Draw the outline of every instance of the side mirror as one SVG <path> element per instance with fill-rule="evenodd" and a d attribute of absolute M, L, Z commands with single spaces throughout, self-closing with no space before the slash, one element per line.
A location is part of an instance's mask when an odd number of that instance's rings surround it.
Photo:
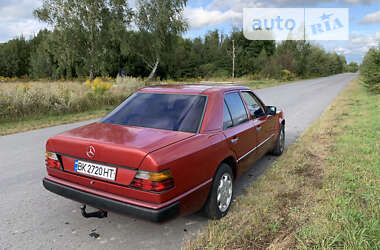
<path fill-rule="evenodd" d="M 277 108 L 274 106 L 267 106 L 265 107 L 266 111 L 267 116 L 268 115 L 272 115 L 272 116 L 276 115 L 277 111 Z"/>
<path fill-rule="evenodd" d="M 265 116 L 266 113 L 264 112 L 262 108 L 258 108 L 260 109 L 250 109 L 250 113 L 252 117 L 257 118 L 259 118 Z"/>

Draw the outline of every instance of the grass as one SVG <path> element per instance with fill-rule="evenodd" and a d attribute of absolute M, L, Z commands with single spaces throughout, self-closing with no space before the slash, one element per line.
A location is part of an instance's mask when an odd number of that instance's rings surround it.
<path fill-rule="evenodd" d="M 235 201 L 228 215 L 219 221 L 210 221 L 208 227 L 197 238 L 185 243 L 184 249 L 352 249 L 380 249 L 380 115 L 380 100 L 379 96 L 369 94 L 356 80 L 352 81 L 342 94 L 334 101 L 320 118 L 256 181 Z"/>
<path fill-rule="evenodd" d="M 143 87 L 145 83 L 141 80 L 133 78 L 119 78 L 114 80 L 109 79 L 105 81 L 99 80 L 92 85 L 81 82 L 65 82 L 61 81 L 51 82 L 6 82 L 0 83 L 0 135 L 22 132 L 34 129 L 89 119 L 99 118 L 119 104 L 129 95 L 137 89 Z"/>
<path fill-rule="evenodd" d="M 252 90 L 265 88 L 278 86 L 291 83 L 295 81 L 282 81 L 270 79 L 271 80 L 253 80 L 246 83 L 244 85 L 252 89 Z"/>
<path fill-rule="evenodd" d="M 97 119 L 105 116 L 109 112 L 114 108 L 112 107 L 105 107 L 98 110 L 89 111 L 75 114 L 53 115 L 39 117 L 41 118 L 30 117 L 21 121 L 16 121 L 0 122 L 0 136 L 28 131 L 43 128 L 55 126 L 77 122 L 90 120 L 93 119 Z"/>
<path fill-rule="evenodd" d="M 17 83 L 1 83 L 0 88 L 0 121 L 5 122 L 22 121 L 30 117 L 36 117 L 78 113 L 101 109 L 106 106 L 115 106 L 125 99 L 131 92 L 144 85 L 144 82 L 131 78 L 125 78 L 114 83 L 106 82 L 99 79 L 95 79 L 94 84 L 86 84 L 79 82 L 39 82 Z"/>
<path fill-rule="evenodd" d="M 57 81 L 53 82 L 45 81 L 14 81 L 0 82 L 0 136 L 15 133 L 41 128 L 102 117 L 111 109 L 121 102 L 135 90 L 144 86 L 145 82 L 139 79 L 126 77 L 128 78 L 106 79 L 99 87 L 107 86 L 107 89 L 101 88 L 94 89 L 80 81 Z M 275 86 L 288 83 L 274 80 L 249 80 L 243 78 L 236 79 L 239 85 L 245 85 L 253 89 Z M 158 82 L 155 84 L 182 84 L 185 82 L 166 81 L 168 82 Z M 199 82 L 199 79 L 192 79 L 192 83 Z M 222 79 L 210 79 L 217 81 Z"/>

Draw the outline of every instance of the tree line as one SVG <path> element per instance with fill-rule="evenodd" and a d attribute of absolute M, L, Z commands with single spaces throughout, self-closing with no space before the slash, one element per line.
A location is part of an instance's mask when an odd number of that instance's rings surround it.
<path fill-rule="evenodd" d="M 371 48 L 366 54 L 360 67 L 360 78 L 361 82 L 369 91 L 373 92 L 380 93 L 380 42 L 378 48 Z"/>
<path fill-rule="evenodd" d="M 235 76 L 239 77 L 247 75 L 258 78 L 274 78 L 289 77 L 302 77 L 325 76 L 350 71 L 355 72 L 359 66 L 355 63 L 347 64 L 345 57 L 332 52 L 326 52 L 323 48 L 304 41 L 285 41 L 278 43 L 274 41 L 253 41 L 245 39 L 242 30 L 234 29 L 229 35 L 216 30 L 208 32 L 204 37 L 189 39 L 182 36 L 189 27 L 182 15 L 187 0 L 138 0 L 135 10 L 129 9 L 127 0 L 44 0 L 42 8 L 33 11 L 36 18 L 50 25 L 52 29 L 39 31 L 32 39 L 18 37 L 0 45 L 0 77 L 16 77 L 66 79 L 102 76 L 115 77 L 119 74 L 137 77 L 158 77 L 162 79 L 180 79 L 214 77 L 228 77 L 232 75 L 233 43 L 235 47 Z"/>

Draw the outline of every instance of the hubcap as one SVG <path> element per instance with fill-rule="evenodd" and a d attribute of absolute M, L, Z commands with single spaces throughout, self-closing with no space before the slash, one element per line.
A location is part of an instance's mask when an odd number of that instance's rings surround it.
<path fill-rule="evenodd" d="M 221 178 L 219 182 L 219 185 L 217 191 L 217 203 L 218 207 L 221 212 L 225 212 L 228 208 L 230 205 L 232 197 L 232 178 L 230 174 L 228 173 L 224 173 Z"/>

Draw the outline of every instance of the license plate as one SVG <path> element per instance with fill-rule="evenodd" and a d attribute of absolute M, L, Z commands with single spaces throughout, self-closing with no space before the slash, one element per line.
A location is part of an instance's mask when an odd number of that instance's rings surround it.
<path fill-rule="evenodd" d="M 85 174 L 106 179 L 111 180 L 115 180 L 116 176 L 116 168 L 97 164 L 81 161 L 79 160 L 75 160 L 74 167 L 74 171 L 76 172 Z"/>

